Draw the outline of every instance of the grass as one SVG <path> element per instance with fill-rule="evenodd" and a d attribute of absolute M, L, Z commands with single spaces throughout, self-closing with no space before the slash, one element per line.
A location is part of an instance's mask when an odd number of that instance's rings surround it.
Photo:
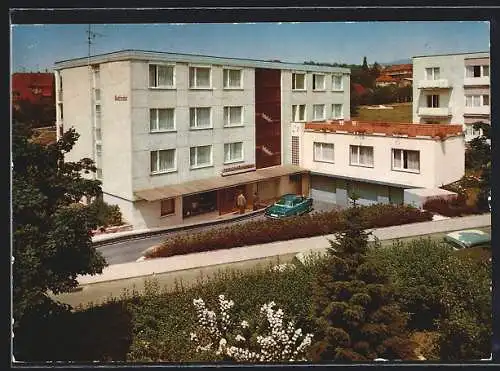
<path fill-rule="evenodd" d="M 409 123 L 413 122 L 412 115 L 412 103 L 401 103 L 397 104 L 387 104 L 384 106 L 389 106 L 394 109 L 368 109 L 367 106 L 360 106 L 358 112 L 357 116 L 353 117 L 352 116 L 352 120 L 365 121 L 381 121 L 388 122 Z"/>

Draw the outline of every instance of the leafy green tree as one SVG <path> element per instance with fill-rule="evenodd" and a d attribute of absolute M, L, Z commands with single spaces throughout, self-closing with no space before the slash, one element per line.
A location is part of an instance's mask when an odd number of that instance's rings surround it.
<path fill-rule="evenodd" d="M 312 284 L 313 300 L 311 315 L 318 328 L 310 357 L 315 361 L 324 360 L 372 360 L 378 357 L 394 359 L 410 359 L 414 357 L 412 343 L 408 340 L 406 332 L 407 315 L 400 310 L 393 297 L 393 289 L 388 280 L 388 276 L 382 266 L 375 262 L 367 262 L 368 236 L 361 223 L 359 207 L 355 206 L 348 211 L 344 233 L 337 235 L 337 241 L 330 241 L 329 256 Z"/>
<path fill-rule="evenodd" d="M 85 158 L 77 162 L 64 162 L 64 155 L 72 149 L 79 135 L 71 128 L 56 143 L 45 146 L 31 142 L 32 128 L 16 122 L 13 126 L 12 145 L 12 217 L 13 239 L 13 314 L 15 322 L 14 332 L 22 323 L 24 318 L 29 314 L 39 316 L 44 315 L 42 307 L 50 311 L 54 304 L 47 294 L 49 290 L 55 293 L 67 292 L 78 285 L 76 278 L 80 274 L 98 274 L 106 265 L 105 259 L 94 248 L 91 241 L 91 231 L 96 225 L 96 220 L 86 207 L 78 203 L 83 196 L 94 197 L 101 193 L 100 181 L 87 179 L 81 175 L 96 171 L 91 159 Z"/>
<path fill-rule="evenodd" d="M 365 55 L 363 58 L 362 66 L 362 70 L 365 71 L 369 71 L 368 63 L 367 62 L 367 58 Z"/>

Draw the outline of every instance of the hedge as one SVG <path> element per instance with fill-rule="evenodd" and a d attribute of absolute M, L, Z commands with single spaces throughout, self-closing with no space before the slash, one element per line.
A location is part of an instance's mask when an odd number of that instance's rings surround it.
<path fill-rule="evenodd" d="M 218 228 L 197 234 L 185 235 L 177 235 L 166 240 L 157 248 L 148 252 L 146 258 L 166 257 L 185 254 L 231 248 L 300 238 L 304 238 L 334 233 L 344 230 L 345 211 L 331 211 L 329 212 L 318 212 L 307 215 L 293 217 L 282 220 L 251 221 L 246 223 Z M 432 214 L 427 211 L 422 211 L 411 206 L 403 205 L 377 204 L 370 206 L 360 206 L 363 223 L 366 229 L 391 226 L 432 220 Z"/>
<path fill-rule="evenodd" d="M 466 197 L 460 194 L 459 195 L 451 199 L 433 198 L 426 201 L 423 205 L 424 209 L 444 216 L 451 217 L 455 217 L 465 215 L 477 214 L 481 213 L 478 207 L 474 205 L 467 205 L 466 201 Z"/>

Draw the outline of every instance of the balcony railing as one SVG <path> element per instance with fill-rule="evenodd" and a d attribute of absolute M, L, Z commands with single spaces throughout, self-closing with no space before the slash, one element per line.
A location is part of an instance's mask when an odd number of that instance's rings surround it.
<path fill-rule="evenodd" d="M 490 106 L 482 106 L 478 107 L 464 107 L 464 114 L 469 115 L 490 115 Z"/>
<path fill-rule="evenodd" d="M 422 116 L 439 117 L 444 117 L 451 116 L 451 108 L 449 107 L 419 107 L 418 110 L 418 115 Z"/>
<path fill-rule="evenodd" d="M 437 88 L 442 89 L 450 88 L 451 86 L 448 80 L 449 79 L 438 79 L 434 80 L 422 80 L 418 81 L 418 88 L 421 89 L 433 89 Z"/>
<path fill-rule="evenodd" d="M 481 77 L 468 77 L 464 78 L 464 86 L 482 86 L 486 85 L 489 86 L 490 84 L 490 77 L 488 76 L 485 76 Z"/>

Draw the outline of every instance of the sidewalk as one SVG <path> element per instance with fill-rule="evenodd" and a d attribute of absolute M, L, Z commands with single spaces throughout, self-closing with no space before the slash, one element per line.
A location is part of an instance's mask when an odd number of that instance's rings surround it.
<path fill-rule="evenodd" d="M 333 240 L 335 235 L 328 235 L 284 241 L 280 241 L 266 244 L 249 246 L 183 255 L 121 264 L 112 265 L 105 268 L 102 274 L 93 276 L 87 275 L 78 277 L 78 282 L 82 285 L 146 276 L 163 273 L 237 262 L 302 252 L 320 252 L 325 250 L 329 245 L 328 239 Z M 381 240 L 386 240 L 424 235 L 466 229 L 489 226 L 491 225 L 491 214 L 477 215 L 396 226 L 376 229 L 372 229 L 374 236 Z"/>

